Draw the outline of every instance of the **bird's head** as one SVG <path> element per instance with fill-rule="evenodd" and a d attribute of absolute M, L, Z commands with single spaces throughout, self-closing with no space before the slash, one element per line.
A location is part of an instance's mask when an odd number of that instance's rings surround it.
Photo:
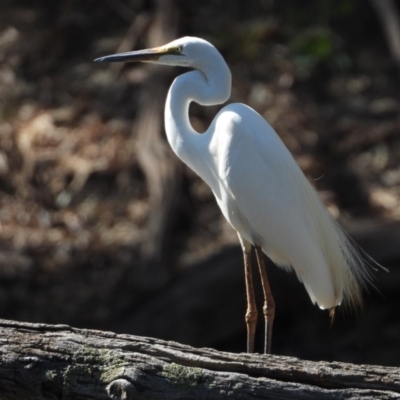
<path fill-rule="evenodd" d="M 198 68 L 202 66 L 215 56 L 221 57 L 219 53 L 213 45 L 202 39 L 194 37 L 185 37 L 175 40 L 165 45 L 149 49 L 134 51 L 101 57 L 95 60 L 97 62 L 147 62 L 173 66 L 178 66 Z"/>

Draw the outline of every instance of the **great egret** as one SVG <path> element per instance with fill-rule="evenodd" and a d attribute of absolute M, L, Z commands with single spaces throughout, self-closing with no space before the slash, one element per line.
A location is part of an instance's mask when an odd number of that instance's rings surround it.
<path fill-rule="evenodd" d="M 183 37 L 161 47 L 107 56 L 94 60 L 100 62 L 131 62 L 138 61 L 193 68 L 193 70 L 177 77 L 170 88 L 165 105 L 165 127 L 168 140 L 176 155 L 209 185 L 224 216 L 237 232 L 243 249 L 247 300 L 247 311 L 245 317 L 247 329 L 247 352 L 253 352 L 257 316 L 251 268 L 251 250 L 254 245 L 264 293 L 265 341 L 264 352 L 270 353 L 275 304 L 270 289 L 263 257 L 263 252 L 278 265 L 288 269 L 293 268 L 299 279 L 304 285 L 313 303 L 317 303 L 320 308 L 333 310 L 343 302 L 355 307 L 361 304 L 361 287 L 369 280 L 369 273 L 359 253 L 329 214 L 316 193 L 275 131 L 257 112 L 243 104 L 230 104 L 223 108 L 214 119 L 206 132 L 200 134 L 193 129 L 189 120 L 189 105 L 193 101 L 203 105 L 221 104 L 229 99 L 231 91 L 231 73 L 222 56 L 212 44 L 200 38 Z"/>

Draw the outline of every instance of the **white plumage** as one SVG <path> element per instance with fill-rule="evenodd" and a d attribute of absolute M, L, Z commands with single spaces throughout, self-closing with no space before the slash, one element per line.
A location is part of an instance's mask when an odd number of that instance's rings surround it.
<path fill-rule="evenodd" d="M 361 305 L 361 287 L 368 279 L 368 272 L 358 253 L 330 215 L 316 193 L 275 131 L 257 112 L 243 104 L 231 104 L 223 108 L 215 118 L 205 133 L 199 135 L 192 127 L 189 120 L 189 106 L 192 100 L 202 105 L 221 104 L 229 98 L 231 89 L 231 75 L 228 67 L 219 52 L 208 42 L 198 38 L 184 37 L 159 48 L 105 57 L 98 61 L 142 61 L 190 67 L 195 70 L 176 77 L 169 91 L 165 109 L 165 125 L 168 140 L 174 152 L 210 186 L 225 218 L 237 232 L 242 243 L 246 260 L 252 245 L 259 248 L 278 265 L 287 268 L 292 268 L 303 283 L 312 301 L 325 309 L 331 309 L 343 302 L 353 306 Z M 248 327 L 249 335 L 254 334 L 250 321 Z M 255 307 L 249 306 L 248 313 Z"/>

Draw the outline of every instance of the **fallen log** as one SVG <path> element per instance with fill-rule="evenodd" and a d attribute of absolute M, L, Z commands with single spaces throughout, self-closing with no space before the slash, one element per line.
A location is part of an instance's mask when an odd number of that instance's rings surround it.
<path fill-rule="evenodd" d="M 203 348 L 199 349 L 173 342 L 168 342 L 156 339 L 91 330 L 79 329 L 64 325 L 37 324 L 0 320 L 0 400 L 41 399 L 147 399 L 224 399 L 228 398 L 247 399 L 398 399 L 400 395 L 400 368 L 350 364 L 333 362 L 313 362 L 294 358 L 271 355 L 225 353 Z"/>

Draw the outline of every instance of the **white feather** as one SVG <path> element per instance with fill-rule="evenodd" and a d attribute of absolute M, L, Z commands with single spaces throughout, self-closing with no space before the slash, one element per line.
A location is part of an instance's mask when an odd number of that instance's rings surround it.
<path fill-rule="evenodd" d="M 210 43 L 198 38 L 185 37 L 158 48 L 103 57 L 98 61 L 143 61 L 190 67 L 195 70 L 179 76 L 173 83 L 168 94 L 165 110 L 165 122 L 167 137 L 174 152 L 210 186 L 225 217 L 237 232 L 245 245 L 253 244 L 259 246 L 277 264 L 286 268 L 293 268 L 309 293 L 311 300 L 323 308 L 331 308 L 344 302 L 357 307 L 361 302 L 361 288 L 369 279 L 368 265 L 327 211 L 318 196 L 273 128 L 255 111 L 243 104 L 232 104 L 221 110 L 205 133 L 201 135 L 194 131 L 189 120 L 189 104 L 194 101 L 202 105 L 221 104 L 229 98 L 231 89 L 231 73 L 222 56 Z"/>
<path fill-rule="evenodd" d="M 213 130 L 212 137 L 209 148 L 217 171 L 218 184 L 215 179 L 209 182 L 225 217 L 245 240 L 261 246 L 264 252 L 278 265 L 292 267 L 306 288 L 313 302 L 317 302 L 321 308 L 332 308 L 343 301 L 355 307 L 361 303 L 361 287 L 368 279 L 369 273 L 358 252 L 328 212 L 318 196 L 275 131 L 262 117 L 249 107 L 241 104 L 233 104 L 224 108 L 218 115 L 208 131 Z"/>

